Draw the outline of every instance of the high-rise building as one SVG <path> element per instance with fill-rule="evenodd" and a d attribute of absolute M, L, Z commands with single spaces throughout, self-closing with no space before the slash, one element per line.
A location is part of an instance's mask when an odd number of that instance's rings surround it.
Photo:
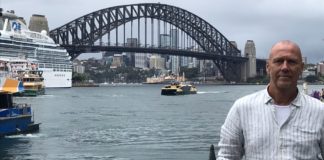
<path fill-rule="evenodd" d="M 158 55 L 152 55 L 150 58 L 149 68 L 152 68 L 164 70 L 165 68 L 165 59 L 161 57 Z"/>
<path fill-rule="evenodd" d="M 307 65 L 307 57 L 302 57 L 302 62 L 305 64 L 303 65 Z"/>
<path fill-rule="evenodd" d="M 126 53 L 126 55 L 129 61 L 129 64 L 127 64 L 128 66 L 135 67 L 136 60 L 135 55 L 138 53 Z M 127 47 L 136 47 L 137 45 L 137 38 L 127 38 L 126 48 Z"/>
<path fill-rule="evenodd" d="M 244 55 L 248 58 L 248 61 L 246 67 L 247 68 L 246 71 L 246 75 L 248 78 L 255 77 L 256 75 L 256 52 L 255 45 L 253 41 L 254 40 L 247 40 L 246 44 L 245 45 Z"/>
<path fill-rule="evenodd" d="M 188 67 L 189 63 L 189 61 L 191 57 L 189 57 L 181 56 L 180 59 L 180 66 L 183 67 Z"/>
<path fill-rule="evenodd" d="M 170 47 L 170 41 L 171 43 L 170 39 L 170 35 L 166 34 L 160 34 L 160 39 L 159 43 L 160 41 L 159 47 L 163 48 L 167 48 Z"/>
<path fill-rule="evenodd" d="M 321 62 L 317 64 L 317 74 L 321 74 L 319 75 L 324 76 L 324 62 Z"/>
<path fill-rule="evenodd" d="M 30 17 L 29 26 L 29 30 L 37 32 L 42 32 L 40 31 L 45 30 L 48 35 L 49 31 L 49 30 L 47 18 L 43 15 L 33 14 L 31 18 Z"/>
<path fill-rule="evenodd" d="M 179 75 L 180 67 L 180 57 L 178 56 L 170 56 L 171 60 L 171 67 L 172 65 L 171 69 L 172 73 L 176 75 Z M 170 30 L 171 44 L 171 48 L 173 49 L 177 49 L 178 47 L 179 37 L 178 33 L 178 29 L 172 29 Z"/>
<path fill-rule="evenodd" d="M 160 48 L 170 48 L 171 39 L 169 34 L 160 34 L 159 38 L 160 40 L 159 39 L 159 44 L 158 44 Z M 170 67 L 171 62 L 169 58 L 169 55 L 161 55 L 161 57 L 165 59 L 166 63 L 165 67 L 169 70 L 172 67 Z"/>
<path fill-rule="evenodd" d="M 178 29 L 171 29 L 170 31 L 171 45 L 170 43 L 171 47 L 172 48 L 177 49 L 179 45 L 178 46 L 179 41 L 179 38 Z"/>
<path fill-rule="evenodd" d="M 179 56 L 170 56 L 171 60 L 171 70 L 173 74 L 178 75 L 179 75 L 180 69 L 179 63 L 180 61 Z"/>
<path fill-rule="evenodd" d="M 148 68 L 147 61 L 147 54 L 143 53 L 136 53 L 135 56 L 135 67 L 138 68 L 146 69 Z"/>

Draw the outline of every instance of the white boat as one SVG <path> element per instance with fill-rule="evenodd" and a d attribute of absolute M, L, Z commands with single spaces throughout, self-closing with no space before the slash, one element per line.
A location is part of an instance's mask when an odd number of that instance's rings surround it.
<path fill-rule="evenodd" d="M 41 33 L 37 32 L 30 31 L 24 22 L 22 22 L 20 18 L 11 12 L 3 12 L 1 9 L 0 18 L 0 57 L 16 57 L 23 56 L 27 58 L 36 59 L 38 64 L 38 69 L 44 72 L 43 73 L 44 81 L 46 88 L 55 87 L 72 87 L 72 63 L 70 60 L 71 58 L 65 49 L 61 47 L 57 44 L 47 35 L 46 31 L 42 31 Z"/>

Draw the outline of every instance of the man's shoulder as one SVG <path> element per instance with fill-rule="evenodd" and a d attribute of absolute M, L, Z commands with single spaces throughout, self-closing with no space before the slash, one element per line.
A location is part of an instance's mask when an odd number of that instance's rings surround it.
<path fill-rule="evenodd" d="M 236 100 L 238 102 L 246 102 L 258 100 L 265 100 L 265 98 L 267 94 L 266 89 L 265 89 L 263 90 L 262 90 L 246 95 Z"/>
<path fill-rule="evenodd" d="M 263 102 L 267 101 L 267 93 L 266 89 L 262 90 L 261 90 L 244 96 L 240 98 L 235 101 L 234 105 L 243 106 L 241 105 L 246 106 L 251 106 L 253 103 L 253 107 L 256 104 L 261 103 L 265 103 Z"/>
<path fill-rule="evenodd" d="M 304 100 L 304 104 L 305 106 L 320 107 L 318 108 L 324 111 L 324 103 L 322 101 L 308 95 L 304 94 L 302 94 L 302 96 Z"/>

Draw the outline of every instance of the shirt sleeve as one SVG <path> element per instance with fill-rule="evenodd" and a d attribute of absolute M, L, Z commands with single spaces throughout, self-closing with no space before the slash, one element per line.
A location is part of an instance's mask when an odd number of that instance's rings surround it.
<path fill-rule="evenodd" d="M 320 147 L 322 160 L 324 157 L 324 128 L 321 129 L 321 134 L 320 132 L 321 136 L 320 141 Z"/>
<path fill-rule="evenodd" d="M 238 111 L 238 104 L 236 101 L 230 110 L 224 123 L 221 128 L 219 145 L 218 143 L 219 149 L 217 159 L 218 160 L 237 160 L 241 159 L 244 153 L 244 140 L 243 133 L 241 125 L 240 118 Z"/>

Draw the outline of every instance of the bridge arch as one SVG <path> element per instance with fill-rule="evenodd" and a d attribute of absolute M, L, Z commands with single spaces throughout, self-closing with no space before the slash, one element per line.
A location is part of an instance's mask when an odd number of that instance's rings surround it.
<path fill-rule="evenodd" d="M 142 3 L 137 4 L 123 5 L 102 9 L 88 14 L 78 18 L 62 26 L 50 31 L 50 35 L 56 43 L 60 43 L 63 47 L 68 46 L 91 46 L 103 36 L 122 25 L 135 20 L 143 18 L 148 18 L 160 20 L 168 23 L 176 27 L 184 32 L 189 36 L 207 53 L 216 56 L 213 60 L 227 81 L 240 81 L 241 65 L 246 59 L 240 59 L 241 57 L 240 51 L 221 33 L 214 27 L 206 21 L 198 16 L 186 10 L 174 6 L 157 3 Z M 231 70 L 230 73 L 226 71 Z"/>

